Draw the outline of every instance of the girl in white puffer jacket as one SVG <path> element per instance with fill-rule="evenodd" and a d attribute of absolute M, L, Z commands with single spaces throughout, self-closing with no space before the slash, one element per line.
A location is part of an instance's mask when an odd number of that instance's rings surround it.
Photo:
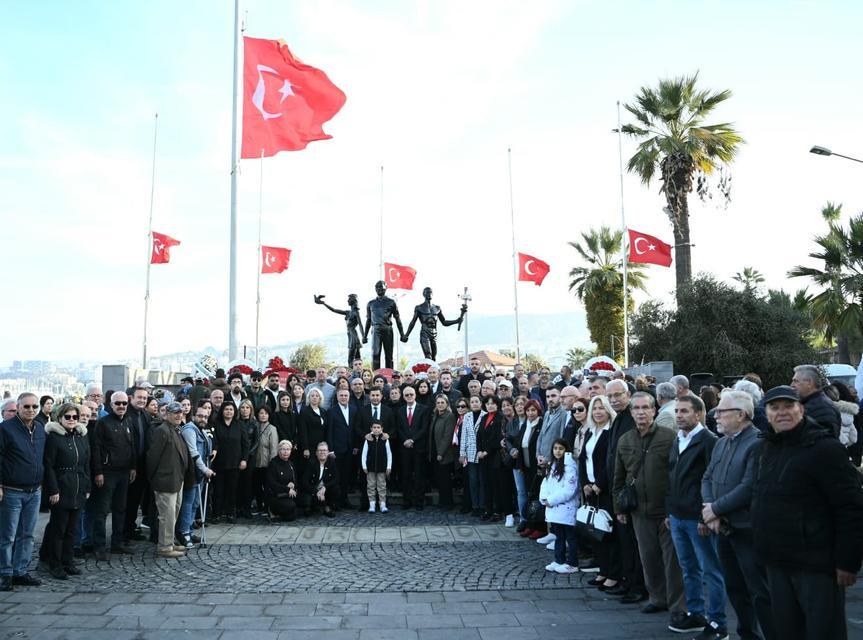
<path fill-rule="evenodd" d="M 554 562 L 546 566 L 546 570 L 563 574 L 576 573 L 578 568 L 575 522 L 578 505 L 578 485 L 577 462 L 573 460 L 565 439 L 556 439 L 552 447 L 552 463 L 547 475 L 543 481 L 540 490 L 540 501 L 546 508 L 546 519 L 549 524 L 550 531 L 556 535 L 554 551 Z"/>

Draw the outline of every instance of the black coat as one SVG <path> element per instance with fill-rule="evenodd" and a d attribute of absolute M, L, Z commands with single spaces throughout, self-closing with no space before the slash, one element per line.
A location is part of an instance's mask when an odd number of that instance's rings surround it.
<path fill-rule="evenodd" d="M 799 425 L 790 431 L 776 434 L 772 429 L 762 435 L 764 441 L 757 452 L 756 469 L 751 513 L 757 559 L 763 564 L 810 572 L 833 574 L 837 568 L 856 574 L 860 570 L 863 547 L 863 494 L 858 473 L 849 461 L 844 447 L 830 433 L 806 416 Z"/>
<path fill-rule="evenodd" d="M 97 421 L 92 440 L 91 459 L 91 470 L 93 476 L 101 475 L 107 470 L 126 471 L 136 468 L 137 460 L 137 443 L 133 436 L 131 419 L 125 414 L 122 419 L 112 412 Z"/>
<path fill-rule="evenodd" d="M 666 509 L 670 515 L 680 519 L 693 520 L 701 520 L 702 498 L 701 491 L 702 479 L 710 461 L 713 450 L 718 439 L 711 431 L 705 428 L 694 436 L 684 451 L 680 454 L 678 441 L 673 443 L 669 453 L 669 486 L 666 502 Z"/>
<path fill-rule="evenodd" d="M 489 415 L 486 415 L 481 418 L 479 427 L 477 431 L 477 452 L 486 452 L 487 456 L 479 462 L 486 464 L 490 464 L 496 467 L 501 465 L 501 441 L 504 436 L 502 415 L 499 411 L 494 413 L 489 423 Z"/>
<path fill-rule="evenodd" d="M 833 436 L 838 438 L 841 425 L 841 417 L 833 402 L 829 399 L 823 391 L 819 391 L 802 400 L 804 407 L 805 415 L 830 432 Z"/>
<path fill-rule="evenodd" d="M 279 441 L 286 440 L 291 441 L 295 449 L 300 449 L 300 443 L 298 440 L 299 431 L 298 424 L 299 421 L 292 410 L 285 412 L 280 410 L 271 415 L 270 422 L 276 427 Z"/>
<path fill-rule="evenodd" d="M 609 439 L 606 466 L 606 471 L 609 478 L 613 479 L 614 475 L 615 463 L 617 448 L 620 438 L 629 431 L 635 429 L 635 424 L 631 414 L 629 406 L 617 413 L 609 432 Z"/>
<path fill-rule="evenodd" d="M 591 458 L 592 462 L 595 481 L 594 483 L 601 489 L 601 494 L 608 494 L 611 484 L 609 476 L 607 472 L 607 456 L 609 441 L 610 428 L 605 428 L 599 434 L 599 438 L 594 447 Z M 578 459 L 579 481 L 579 486 L 582 487 L 590 483 L 587 473 L 586 460 L 587 462 L 587 444 L 592 436 L 592 432 L 588 430 L 586 438 Z"/>
<path fill-rule="evenodd" d="M 213 469 L 218 470 L 230 469 L 234 470 L 239 469 L 240 461 L 248 461 L 249 451 L 249 445 L 247 433 L 238 419 L 234 419 L 228 427 L 223 420 L 217 420 L 215 424 L 213 449 L 217 454 L 213 462 Z"/>
<path fill-rule="evenodd" d="M 308 494 L 313 495 L 317 492 L 317 486 L 321 479 L 320 474 L 320 464 L 316 457 L 312 457 L 307 463 L 302 485 L 303 491 Z M 323 482 L 327 492 L 338 489 L 338 474 L 334 458 L 327 458 L 325 465 L 323 476 Z"/>
<path fill-rule="evenodd" d="M 511 440 L 513 446 L 519 449 L 519 455 L 516 461 L 515 468 L 524 471 L 531 469 L 535 470 L 537 466 L 536 449 L 539 436 L 542 429 L 543 421 L 542 415 L 538 417 L 537 423 L 534 426 L 529 441 L 528 452 L 529 450 L 529 460 L 525 460 L 523 449 L 521 445 L 527 425 L 527 421 L 524 422 L 515 438 Z"/>
<path fill-rule="evenodd" d="M 382 403 L 379 407 L 379 420 L 383 427 L 384 433 L 389 434 L 391 437 L 395 435 L 396 428 L 395 417 L 393 410 Z M 372 409 L 371 405 L 365 405 L 360 411 L 360 417 L 358 431 L 357 435 L 362 439 L 371 432 L 372 416 Z"/>
<path fill-rule="evenodd" d="M 414 444 L 413 449 L 418 452 L 425 452 L 428 448 L 428 430 L 431 412 L 428 407 L 415 402 L 413 409 L 412 425 L 408 425 L 407 416 L 408 410 L 406 405 L 401 407 L 395 412 L 398 436 L 401 443 L 403 443 L 407 440 L 413 440 Z"/>
<path fill-rule="evenodd" d="M 310 450 L 310 461 L 314 460 L 315 452 L 318 444 L 326 439 L 328 424 L 327 412 L 319 407 L 320 417 L 315 413 L 310 406 L 306 406 L 301 414 L 299 424 L 299 430 L 300 450 Z"/>
<path fill-rule="evenodd" d="M 347 406 L 348 420 L 346 421 L 340 405 L 336 401 L 329 410 L 327 418 L 328 422 L 326 437 L 330 450 L 338 455 L 352 454 L 352 449 L 357 448 L 356 436 L 358 429 L 359 419 L 358 410 L 349 402 Z"/>
<path fill-rule="evenodd" d="M 59 493 L 59 502 L 54 506 L 64 509 L 82 509 L 86 502 L 86 495 L 91 491 L 90 468 L 90 449 L 86 426 L 80 425 L 70 432 L 66 430 L 60 425 L 50 421 L 45 427 L 47 435 L 44 454 L 44 477 L 43 494 L 49 497 Z"/>
<path fill-rule="evenodd" d="M 300 490 L 300 484 L 296 476 L 294 467 L 290 460 L 284 461 L 277 454 L 269 463 L 267 470 L 265 487 L 268 494 L 278 497 L 288 497 L 289 484 L 293 482 L 295 491 L 299 494 Z"/>

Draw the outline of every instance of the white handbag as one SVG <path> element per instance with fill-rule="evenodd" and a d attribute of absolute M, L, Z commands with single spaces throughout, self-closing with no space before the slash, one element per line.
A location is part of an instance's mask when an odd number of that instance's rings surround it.
<path fill-rule="evenodd" d="M 586 504 L 579 507 L 576 513 L 576 527 L 590 537 L 596 540 L 601 541 L 607 534 L 612 532 L 613 526 L 613 521 L 609 513 L 605 510 Z"/>

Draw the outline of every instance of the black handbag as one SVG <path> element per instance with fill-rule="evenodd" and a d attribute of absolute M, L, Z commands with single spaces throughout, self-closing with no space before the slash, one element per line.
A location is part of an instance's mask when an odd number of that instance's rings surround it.
<path fill-rule="evenodd" d="M 646 455 L 653 438 L 652 434 L 642 448 L 642 454 L 638 464 L 634 470 L 631 480 L 615 493 L 616 512 L 623 514 L 628 514 L 636 510 L 638 505 L 638 499 L 636 490 L 634 485 L 638 475 L 644 463 Z"/>
<path fill-rule="evenodd" d="M 545 506 L 537 498 L 529 502 L 526 508 L 526 519 L 529 527 L 533 529 L 541 528 L 545 523 Z"/>

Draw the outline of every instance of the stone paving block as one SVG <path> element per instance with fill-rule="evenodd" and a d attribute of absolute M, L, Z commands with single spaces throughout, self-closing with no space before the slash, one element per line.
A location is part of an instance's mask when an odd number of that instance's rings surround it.
<path fill-rule="evenodd" d="M 215 627 L 216 623 L 218 622 L 218 618 L 214 616 L 185 616 L 181 617 L 169 617 L 165 618 L 159 628 L 162 629 L 179 629 L 183 630 L 198 629 L 207 629 Z"/>
<path fill-rule="evenodd" d="M 235 594 L 229 593 L 218 593 L 214 594 L 204 594 L 197 596 L 194 603 L 208 605 L 224 605 L 233 603 L 235 599 Z"/>
<path fill-rule="evenodd" d="M 581 624 L 583 623 L 565 625 L 543 626 L 539 625 L 532 628 L 541 636 L 539 637 L 550 638 L 556 637 L 560 638 L 565 637 L 576 639 L 610 639 L 608 640 L 635 637 L 640 638 L 648 634 L 637 627 L 633 627 L 628 631 L 616 624 L 607 621 L 603 623 Z M 671 634 L 666 630 L 665 637 Z"/>
<path fill-rule="evenodd" d="M 475 628 L 462 628 L 458 629 L 418 629 L 419 640 L 480 640 L 479 631 Z"/>
<path fill-rule="evenodd" d="M 294 543 L 297 539 L 302 528 L 298 526 L 278 526 L 270 542 L 272 544 L 279 544 Z"/>
<path fill-rule="evenodd" d="M 501 590 L 500 593 L 501 597 L 505 600 L 520 601 L 530 601 L 538 599 L 541 596 L 537 595 L 543 590 L 522 589 L 517 590 Z"/>
<path fill-rule="evenodd" d="M 584 622 L 576 615 L 561 613 L 543 613 L 535 612 L 529 613 L 513 612 L 517 619 L 519 624 L 523 626 L 557 625 L 562 626 L 570 625 L 576 622 Z"/>
<path fill-rule="evenodd" d="M 340 629 L 332 630 L 328 629 L 326 630 L 294 630 L 281 632 L 279 636 L 279 640 L 358 640 L 360 632 L 360 630 L 348 630 Z"/>
<path fill-rule="evenodd" d="M 454 540 L 453 535 L 448 527 L 436 526 L 428 526 L 430 527 L 425 527 L 426 533 L 430 542 L 450 542 Z"/>
<path fill-rule="evenodd" d="M 64 607 L 64 603 L 5 603 L 8 607 L 5 613 L 10 615 L 15 614 L 40 615 L 45 614 L 54 614 Z"/>
<path fill-rule="evenodd" d="M 144 593 L 139 596 L 138 602 L 148 604 L 176 604 L 184 601 L 178 598 L 176 594 L 168 593 Z"/>
<path fill-rule="evenodd" d="M 400 529 L 401 539 L 404 542 L 417 543 L 430 541 L 424 527 L 404 527 Z"/>
<path fill-rule="evenodd" d="M 342 617 L 341 627 L 348 629 L 372 629 L 382 631 L 388 629 L 406 628 L 406 620 L 404 615 L 380 616 L 375 616 L 369 615 L 363 616 L 351 615 Z"/>
<path fill-rule="evenodd" d="M 461 618 L 462 622 L 465 627 L 481 627 L 504 626 L 512 626 L 516 627 L 520 625 L 513 614 L 499 613 L 494 614 L 461 614 Z"/>
<path fill-rule="evenodd" d="M 53 593 L 45 590 L 25 589 L 16 588 L 15 590 L 6 594 L 5 601 L 19 603 L 34 603 L 57 604 L 63 602 L 70 593 Z"/>
<path fill-rule="evenodd" d="M 502 600 L 499 591 L 476 591 L 454 592 L 445 592 L 443 595 L 446 602 L 489 602 L 498 600 Z"/>
<path fill-rule="evenodd" d="M 371 615 L 405 615 L 409 616 L 428 615 L 432 615 L 434 612 L 432 608 L 432 603 L 383 602 L 373 601 L 369 603 L 368 612 Z"/>
<path fill-rule="evenodd" d="M 222 632 L 222 633 L 218 640 L 278 640 L 279 636 L 279 632 L 261 630 L 257 629 L 243 630 L 234 630 L 230 629 Z"/>
<path fill-rule="evenodd" d="M 132 640 L 138 637 L 138 632 L 130 630 L 124 631 L 100 629 L 47 629 L 34 636 L 34 640 L 50 640 L 54 638 L 61 640 Z M 0 634 L 0 638 L 6 637 Z M 16 639 L 21 636 L 14 636 Z"/>
<path fill-rule="evenodd" d="M 275 534 L 275 528 L 263 526 L 258 527 L 245 538 L 244 544 L 261 545 L 269 544 Z"/>
<path fill-rule="evenodd" d="M 480 536 L 475 527 L 467 526 L 451 526 L 449 528 L 454 540 L 457 542 L 475 542 L 481 540 Z"/>
<path fill-rule="evenodd" d="M 92 629 L 99 629 L 105 627 L 108 621 L 107 617 L 100 615 L 83 615 L 66 615 L 60 616 L 51 626 L 55 628 L 69 628 Z"/>
<path fill-rule="evenodd" d="M 323 543 L 347 543 L 349 539 L 350 529 L 345 527 L 327 527 L 323 537 Z"/>
<path fill-rule="evenodd" d="M 444 594 L 435 592 L 412 592 L 406 594 L 409 603 L 416 602 L 423 602 L 440 603 L 444 602 Z"/>
<path fill-rule="evenodd" d="M 337 629 L 341 626 L 342 618 L 337 616 L 279 616 L 273 619 L 272 629 L 312 630 Z"/>
<path fill-rule="evenodd" d="M 486 525 L 484 526 L 477 526 L 475 528 L 481 540 L 489 540 L 496 541 L 505 540 L 510 538 L 510 531 L 498 525 Z"/>
<path fill-rule="evenodd" d="M 349 615 L 363 616 L 368 614 L 369 605 L 365 603 L 344 603 L 340 604 L 330 603 L 321 603 L 316 606 L 315 615 L 336 615 L 340 616 Z"/>
<path fill-rule="evenodd" d="M 55 615 L 11 615 L 5 619 L 3 625 L 4 629 L 14 627 L 21 627 L 35 629 L 42 629 L 52 625 L 63 616 Z"/>
<path fill-rule="evenodd" d="M 249 617 L 226 616 L 218 618 L 216 628 L 220 629 L 247 630 L 269 630 L 273 621 L 273 617 Z"/>
<path fill-rule="evenodd" d="M 177 616 L 188 617 L 192 617 L 207 616 L 214 612 L 214 606 L 191 604 L 169 604 L 163 606 L 160 613 L 167 617 L 173 617 Z"/>
<path fill-rule="evenodd" d="M 241 593 L 236 595 L 233 604 L 250 604 L 257 605 L 280 604 L 283 602 L 283 595 L 276 593 Z"/>
<path fill-rule="evenodd" d="M 581 614 L 589 613 L 590 611 L 585 603 L 573 600 L 546 600 L 538 599 L 534 603 L 538 611 L 550 613 L 566 613 L 577 612 Z"/>
<path fill-rule="evenodd" d="M 431 604 L 433 612 L 437 614 L 481 614 L 487 612 L 482 602 L 436 602 Z"/>
<path fill-rule="evenodd" d="M 346 600 L 346 593 L 320 593 L 311 592 L 307 593 L 288 593 L 282 594 L 282 601 L 284 604 L 299 603 L 342 603 Z"/>
<path fill-rule="evenodd" d="M 401 542 L 401 535 L 398 528 L 382 527 L 375 527 L 375 543 Z"/>
<path fill-rule="evenodd" d="M 520 640 L 540 637 L 532 627 L 523 627 L 517 626 L 515 627 L 493 627 L 479 628 L 480 637 L 484 640 Z M 561 638 L 565 637 L 572 640 L 572 636 L 568 636 L 560 635 Z"/>
<path fill-rule="evenodd" d="M 122 604 L 113 606 L 107 613 L 108 615 L 117 616 L 129 615 L 130 616 L 154 616 L 161 615 L 163 605 L 157 604 L 134 604 Z"/>
<path fill-rule="evenodd" d="M 279 605 L 269 605 L 264 608 L 263 615 L 270 616 L 295 616 L 314 615 L 318 604 L 311 602 L 306 603 L 287 603 Z"/>
<path fill-rule="evenodd" d="M 411 629 L 382 629 L 378 630 L 372 629 L 364 629 L 360 631 L 359 640 L 418 640 L 418 636 L 416 631 Z"/>
<path fill-rule="evenodd" d="M 322 542 L 325 534 L 326 527 L 303 527 L 296 541 L 299 544 L 318 544 Z"/>
<path fill-rule="evenodd" d="M 503 600 L 483 603 L 486 613 L 510 613 L 514 614 L 523 613 L 538 613 L 538 609 L 534 603 L 529 601 L 512 601 Z"/>
<path fill-rule="evenodd" d="M 403 593 L 346 593 L 345 602 L 350 603 L 396 604 L 401 603 L 407 603 L 409 594 Z"/>
<path fill-rule="evenodd" d="M 353 527 L 350 529 L 349 542 L 364 543 L 371 543 L 375 541 L 375 527 Z"/>
<path fill-rule="evenodd" d="M 106 616 L 107 621 L 104 629 L 136 630 L 134 629 L 157 629 L 164 619 L 160 616 Z"/>
<path fill-rule="evenodd" d="M 407 624 L 408 628 L 416 629 L 455 628 L 463 628 L 464 626 L 459 615 L 449 614 L 437 614 L 435 615 L 413 615 L 407 616 Z"/>
<path fill-rule="evenodd" d="M 213 611 L 214 615 L 223 616 L 243 617 L 264 616 L 265 605 L 255 604 L 219 604 Z"/>

